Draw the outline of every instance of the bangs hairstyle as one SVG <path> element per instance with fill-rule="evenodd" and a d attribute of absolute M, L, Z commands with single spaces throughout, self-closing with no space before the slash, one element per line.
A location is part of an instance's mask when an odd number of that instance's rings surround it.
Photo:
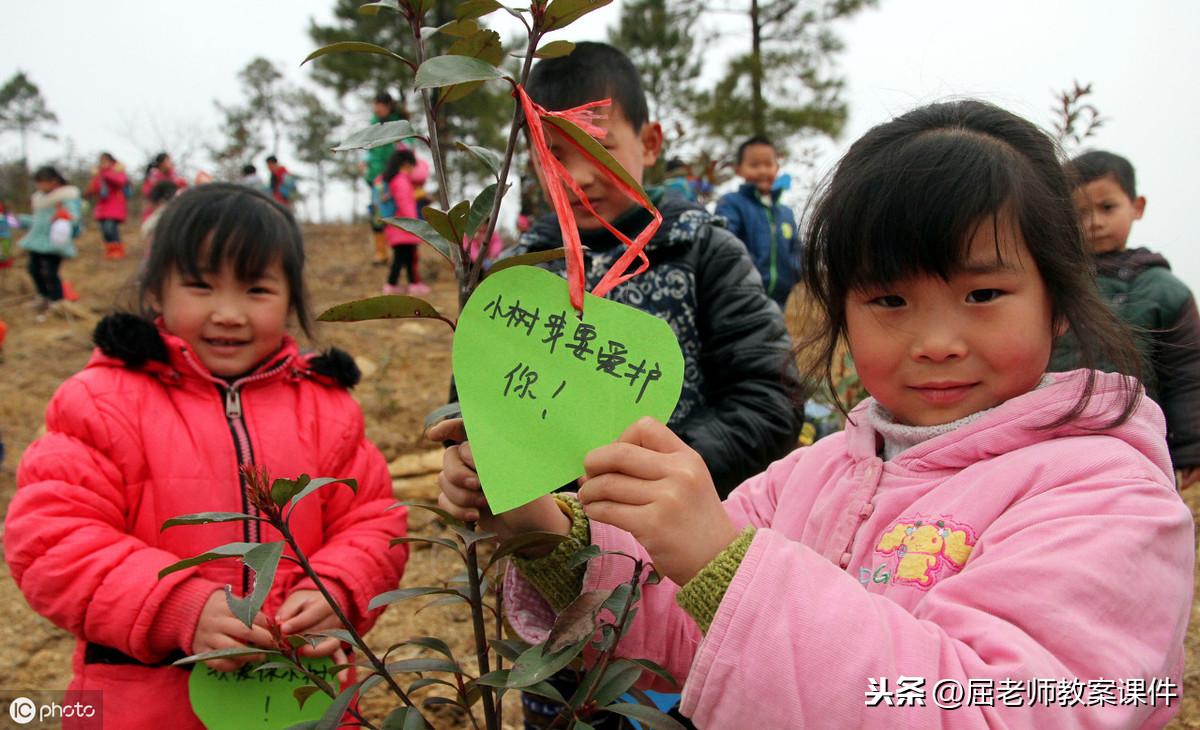
<path fill-rule="evenodd" d="M 541 60 L 532 68 L 527 85 L 527 92 L 533 101 L 549 111 L 559 111 L 607 98 L 620 109 L 637 133 L 649 120 L 648 106 L 640 75 L 632 62 L 624 52 L 608 44 L 596 42 L 578 42 L 571 53 L 565 56 Z"/>
<path fill-rule="evenodd" d="M 230 265 L 239 281 L 248 282 L 255 280 L 273 263 L 280 262 L 289 290 L 289 306 L 305 334 L 312 338 L 312 325 L 307 291 L 303 283 L 304 247 L 300 231 L 291 213 L 264 193 L 239 184 L 211 183 L 190 188 L 167 203 L 155 230 L 154 241 L 139 282 L 139 297 L 145 314 L 152 317 L 159 313 L 148 310 L 151 295 L 160 296 L 166 277 L 174 270 L 186 277 L 200 277 L 203 273 L 220 271 L 223 265 Z"/>
<path fill-rule="evenodd" d="M 971 238 L 980 226 L 991 226 L 999 234 L 1008 218 L 1020 232 L 1052 302 L 1052 326 L 1068 325 L 1081 348 L 1082 366 L 1091 369 L 1106 358 L 1126 375 L 1121 413 L 1105 427 L 1125 422 L 1138 404 L 1141 362 L 1132 337 L 1099 296 L 1091 272 L 1092 266 L 1071 199 L 1071 190 L 1053 142 L 1033 124 L 998 107 L 974 100 L 927 105 L 870 130 L 844 155 L 813 208 L 808 225 L 805 281 L 818 309 L 817 331 L 796 351 L 809 362 L 805 372 L 809 384 L 824 382 L 834 394 L 833 361 L 846 335 L 846 299 L 853 292 L 913 277 L 934 276 L 947 279 L 964 268 Z M 1070 411 L 1044 427 L 1063 425 L 1084 412 L 1095 386 L 1095 372 L 1089 372 L 1083 392 Z M 838 401 L 837 408 L 847 415 L 846 405 Z"/>

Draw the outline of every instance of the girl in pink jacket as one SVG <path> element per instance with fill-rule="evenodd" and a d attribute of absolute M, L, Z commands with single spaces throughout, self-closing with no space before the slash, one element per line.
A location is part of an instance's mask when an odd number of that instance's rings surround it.
<path fill-rule="evenodd" d="M 86 195 L 95 201 L 94 216 L 100 227 L 105 246 L 105 258 L 118 259 L 125 257 L 125 248 L 122 242 L 119 227 L 127 218 L 127 191 L 129 180 L 124 167 L 111 153 L 101 152 L 99 159 L 99 163 L 88 186 Z"/>
<path fill-rule="evenodd" d="M 811 217 L 806 268 L 809 289 L 825 316 L 810 377 L 827 379 L 839 341 L 847 343 L 869 398 L 849 413 L 846 429 L 778 461 L 720 503 L 701 458 L 650 418 L 634 423 L 617 442 L 589 453 L 578 498 L 544 497 L 500 516 L 489 514 L 467 444 L 447 449 L 440 504 L 505 536 L 532 530 L 554 530 L 571 538 L 549 554 L 527 556 L 505 581 L 510 622 L 528 640 L 544 639 L 557 611 L 582 591 L 610 589 L 629 579 L 629 560 L 607 553 L 574 572 L 566 559 L 587 543 L 649 559 L 666 579 L 649 587 L 618 653 L 658 661 L 683 683 L 682 712 L 702 728 L 1145 727 L 1162 727 L 1179 709 L 1185 633 L 1193 599 L 1193 519 L 1174 489 L 1162 414 L 1131 377 L 1089 370 L 1045 373 L 1054 337 L 1071 328 L 1088 348 L 1088 363 L 1105 354 L 1134 374 L 1139 368 L 1129 335 L 1097 298 L 1067 184 L 1052 142 L 1032 124 L 985 102 L 964 101 L 925 106 L 869 131 L 844 157 Z M 445 421 L 430 432 L 433 439 L 462 438 L 462 421 Z"/>
<path fill-rule="evenodd" d="M 279 620 L 286 635 L 338 627 L 333 611 L 295 562 L 280 561 L 271 592 L 252 630 L 233 617 L 224 594 L 226 586 L 245 596 L 254 576 L 236 560 L 219 560 L 157 578 L 162 568 L 225 543 L 278 541 L 282 537 L 263 522 L 237 522 L 161 529 L 169 518 L 197 512 L 252 512 L 239 469 L 250 464 L 276 477 L 330 476 L 355 478 L 359 489 L 325 488 L 298 503 L 290 524 L 315 569 L 360 631 L 367 631 L 381 612 L 367 610 L 369 599 L 398 585 L 408 552 L 387 547 L 391 538 L 405 534 L 405 510 L 391 510 L 391 484 L 384 457 L 365 437 L 362 412 L 347 391 L 358 379 L 357 367 L 346 353 L 302 354 L 285 327 L 292 316 L 307 334 L 310 328 L 301 234 L 291 214 L 264 194 L 235 184 L 210 184 L 183 193 L 165 211 L 139 285 L 149 316 L 117 315 L 104 318 L 93 335 L 98 346 L 85 369 L 62 384 L 48 408 L 45 435 L 27 449 L 17 472 L 18 489 L 5 518 L 4 549 L 10 572 L 34 610 L 77 637 L 71 691 L 102 690 L 105 728 L 202 729 L 189 707 L 189 669 L 170 665 L 185 655 L 247 645 L 270 646 L 266 617 Z M 335 639 L 316 646 L 314 656 L 341 651 Z M 221 672 L 239 668 L 239 659 L 210 662 Z"/>
<path fill-rule="evenodd" d="M 417 202 L 414 184 L 414 175 L 418 174 L 416 157 L 411 150 L 404 148 L 393 152 L 376 184 L 382 188 L 380 209 L 383 217 L 418 218 Z M 383 290 L 384 294 L 408 294 L 419 296 L 429 293 L 430 288 L 421 281 L 418 264 L 420 238 L 396 226 L 388 225 L 384 230 L 386 240 L 392 251 L 392 262 Z M 407 271 L 408 287 L 399 284 L 401 270 Z"/>

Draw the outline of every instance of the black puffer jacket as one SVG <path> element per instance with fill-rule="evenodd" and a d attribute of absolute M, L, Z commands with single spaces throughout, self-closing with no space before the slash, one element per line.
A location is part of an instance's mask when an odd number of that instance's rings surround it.
<path fill-rule="evenodd" d="M 664 223 L 645 249 L 651 265 L 647 271 L 614 289 L 607 297 L 668 321 L 679 340 L 686 366 L 680 401 L 667 425 L 703 457 L 723 498 L 740 483 L 795 448 L 802 423 L 802 406 L 798 401 L 798 377 L 790 357 L 791 343 L 780 309 L 765 294 L 760 277 L 742 243 L 699 205 L 674 196 L 651 195 L 664 217 Z M 607 230 L 582 232 L 588 289 L 594 287 L 625 249 Z M 557 218 L 550 216 L 538 220 L 507 256 L 561 247 L 562 241 Z M 632 239 L 652 218 L 638 207 L 614 221 L 614 226 Z M 565 276 L 565 262 L 559 259 L 544 266 Z"/>

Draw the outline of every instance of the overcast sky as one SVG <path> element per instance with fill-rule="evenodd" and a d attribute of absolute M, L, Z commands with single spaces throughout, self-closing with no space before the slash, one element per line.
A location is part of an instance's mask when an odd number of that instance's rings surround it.
<path fill-rule="evenodd" d="M 1200 157 L 1194 131 L 1200 123 L 1200 95 L 1191 79 L 1200 65 L 1200 4 L 1189 0 L 1149 0 L 1138 4 L 1107 0 L 880 0 L 879 6 L 838 25 L 847 48 L 839 63 L 848 82 L 849 124 L 822 166 L 870 127 L 924 102 L 969 95 L 993 101 L 1048 127 L 1055 93 L 1077 80 L 1094 84 L 1094 102 L 1109 120 L 1090 146 L 1125 154 L 1137 167 L 1140 191 L 1149 198 L 1145 219 L 1134 226 L 1130 244 L 1151 247 L 1167 255 L 1177 273 L 1193 288 L 1200 286 L 1200 233 L 1187 212 L 1193 207 Z M 59 121 L 59 142 L 39 141 L 30 147 L 34 164 L 59 156 L 68 139 L 78 153 L 90 155 L 106 148 L 135 167 L 165 146 L 192 161 L 191 175 L 202 161 L 202 137 L 215 137 L 216 116 L 212 100 L 240 101 L 236 72 L 257 54 L 273 60 L 297 83 L 308 77 L 298 64 L 314 47 L 306 32 L 310 18 L 328 20 L 333 0 L 210 0 L 200 3 L 130 0 L 33 2 L 2 0 L 6 10 L 0 52 L 0 77 L 21 68 L 38 84 Z M 620 5 L 618 0 L 557 37 L 602 40 Z M 0 157 L 15 158 L 20 147 L 16 134 L 0 135 Z M 349 198 L 342 194 L 331 211 L 345 216 Z M 719 49 L 705 74 L 719 73 Z M 348 117 L 364 113 L 364 104 L 346 107 Z"/>

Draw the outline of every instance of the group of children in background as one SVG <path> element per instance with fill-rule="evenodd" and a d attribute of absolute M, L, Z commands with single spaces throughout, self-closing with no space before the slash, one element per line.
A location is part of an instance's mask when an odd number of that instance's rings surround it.
<path fill-rule="evenodd" d="M 1081 157 L 1064 169 L 1049 138 L 1030 123 L 989 103 L 964 101 L 924 106 L 872 129 L 850 148 L 817 201 L 803 238 L 774 186 L 779 156 L 770 141 L 754 137 L 737 150 L 743 187 L 720 200 L 717 216 L 678 195 L 650 192 L 665 220 L 646 248 L 650 269 L 613 290 L 610 297 L 668 321 L 686 361 L 681 400 L 666 425 L 645 418 L 585 458 L 577 484 L 498 516 L 489 512 L 461 419 L 442 420 L 427 435 L 447 447 L 440 481 L 440 507 L 503 537 L 544 530 L 567 536 L 559 548 L 522 551 L 505 581 L 507 620 L 528 641 L 544 640 L 555 615 L 581 593 L 628 582 L 628 561 L 609 552 L 581 567 L 569 558 L 588 543 L 652 561 L 665 580 L 647 587 L 619 653 L 665 665 L 684 686 L 679 713 L 700 727 L 891 727 L 941 722 L 934 702 L 871 707 L 863 695 L 906 676 L 960 681 L 1109 680 L 1180 683 L 1195 566 L 1192 517 L 1175 490 L 1196 476 L 1200 338 L 1194 298 L 1155 255 L 1125 248 L 1130 225 L 1145 209 L 1129 165 L 1115 156 Z M 187 708 L 187 673 L 170 665 L 180 655 L 272 641 L 265 628 L 273 618 L 289 633 L 335 628 L 332 611 L 294 564 L 282 563 L 262 613 L 248 630 L 229 611 L 222 587 L 247 592 L 246 575 L 231 561 L 212 561 L 157 579 L 162 567 L 226 542 L 251 541 L 250 522 L 160 531 L 163 522 L 182 513 L 248 510 L 241 467 L 356 478 L 358 490 L 328 488 L 297 506 L 291 528 L 360 632 L 377 620 L 368 599 L 401 583 L 405 510 L 393 509 L 384 457 L 365 438 L 362 412 L 348 393 L 359 373 L 346 353 L 301 354 L 287 323 L 311 337 L 302 238 L 289 208 L 260 189 L 221 183 L 187 189 L 163 209 L 140 281 L 141 311 L 104 318 L 90 363 L 54 394 L 44 435 L 24 453 L 4 529 L 5 557 L 31 607 L 77 637 L 71 690 L 99 689 L 121 728 L 201 727 Z M 533 101 L 554 111 L 609 97 L 605 145 L 636 181 L 657 161 L 663 143 L 632 62 L 611 45 L 579 42 L 571 54 L 537 63 L 527 87 Z M 595 207 L 578 221 L 592 286 L 624 250 L 609 226 L 632 238 L 651 220 L 554 131 L 549 146 Z M 996 702 L 962 707 L 955 722 L 1027 727 L 1160 726 L 1179 706 L 1145 699 L 1102 706 Z M 803 386 L 827 381 L 841 346 L 849 347 L 869 399 L 849 405 L 846 430 L 798 450 Z M 411 150 L 395 149 L 367 176 L 378 185 L 377 217 L 414 217 L 422 173 Z M 79 191 L 40 170 L 28 251 L 48 240 L 60 208 L 78 220 Z M 792 347 L 782 310 L 800 276 L 821 317 L 814 335 Z M 393 263 L 385 291 L 418 290 L 412 237 L 385 226 Z M 553 216 L 535 221 L 508 255 L 559 247 L 562 227 Z M 39 251 L 39 291 L 55 297 L 56 248 Z M 549 727 L 558 708 L 529 696 L 525 727 Z M 333 654 L 340 642 L 328 638 L 310 653 Z M 244 658 L 212 662 L 230 671 Z M 381 103 L 379 122 L 396 114 Z"/>

